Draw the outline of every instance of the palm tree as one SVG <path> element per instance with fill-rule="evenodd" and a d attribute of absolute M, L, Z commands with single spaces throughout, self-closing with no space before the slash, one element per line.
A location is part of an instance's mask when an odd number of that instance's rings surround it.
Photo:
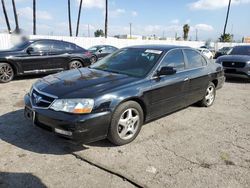
<path fill-rule="evenodd" d="M 36 0 L 33 0 L 33 35 L 36 35 Z"/>
<path fill-rule="evenodd" d="M 20 33 L 20 30 L 18 22 L 18 18 L 16 10 L 15 2 L 16 1 L 12 0 L 12 3 L 14 15 L 16 26 L 15 32 L 18 33 Z"/>
<path fill-rule="evenodd" d="M 8 30 L 9 34 L 11 31 L 11 27 L 10 26 L 8 17 L 7 12 L 5 6 L 4 0 L 1 0 L 3 11 L 5 17 L 6 23 Z"/>
<path fill-rule="evenodd" d="M 69 26 L 69 30 L 70 36 L 72 36 L 72 32 L 71 19 L 71 11 L 70 4 L 70 0 L 68 0 L 68 12 Z"/>
<path fill-rule="evenodd" d="M 80 0 L 79 10 L 78 15 L 77 25 L 76 32 L 76 36 L 78 36 L 79 26 L 80 20 L 81 10 L 82 4 L 82 0 Z"/>
<path fill-rule="evenodd" d="M 225 23 L 224 28 L 223 35 L 225 35 L 227 25 L 229 13 L 230 12 L 231 0 L 229 0 L 227 12 Z"/>
<path fill-rule="evenodd" d="M 185 24 L 183 27 L 183 31 L 184 35 L 183 36 L 184 40 L 187 40 L 188 39 L 188 35 L 190 27 L 188 24 Z"/>
<path fill-rule="evenodd" d="M 108 26 L 108 0 L 105 0 L 105 38 L 107 38 Z"/>

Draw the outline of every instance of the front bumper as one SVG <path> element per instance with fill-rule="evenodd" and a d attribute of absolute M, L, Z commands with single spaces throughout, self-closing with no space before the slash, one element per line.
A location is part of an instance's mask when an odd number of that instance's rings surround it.
<path fill-rule="evenodd" d="M 95 113 L 80 115 L 71 114 L 62 112 L 58 112 L 50 109 L 35 108 L 31 105 L 30 98 L 29 94 L 26 94 L 24 98 L 25 105 L 24 116 L 28 119 L 32 121 L 34 125 L 55 133 L 60 136 L 71 139 L 75 141 L 79 141 L 83 143 L 87 143 L 92 142 L 103 139 L 107 136 L 111 118 L 111 112 L 109 111 Z"/>
<path fill-rule="evenodd" d="M 250 67 L 247 66 L 243 68 L 235 68 L 227 67 L 223 67 L 225 74 L 225 76 L 239 77 L 244 78 L 250 78 Z"/>

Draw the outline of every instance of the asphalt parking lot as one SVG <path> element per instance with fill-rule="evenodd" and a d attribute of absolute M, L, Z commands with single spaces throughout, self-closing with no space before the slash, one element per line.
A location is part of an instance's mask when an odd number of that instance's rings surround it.
<path fill-rule="evenodd" d="M 250 83 L 240 79 L 231 79 L 225 83 L 224 87 L 217 92 L 215 104 L 209 108 L 203 108 L 192 106 L 145 125 L 136 140 L 130 144 L 119 147 L 115 147 L 105 140 L 90 144 L 79 146 L 71 144 L 65 140 L 34 126 L 23 118 L 23 97 L 37 78 L 25 77 L 0 86 L 0 187 L 141 187 L 246 187 L 250 187 Z"/>

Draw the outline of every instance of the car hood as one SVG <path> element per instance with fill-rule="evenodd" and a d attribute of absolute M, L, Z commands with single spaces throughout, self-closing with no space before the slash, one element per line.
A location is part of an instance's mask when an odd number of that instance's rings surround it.
<path fill-rule="evenodd" d="M 126 75 L 113 73 L 87 68 L 80 68 L 82 69 L 77 69 L 63 72 L 47 76 L 43 78 L 38 80 L 33 86 L 40 91 L 53 95 L 57 96 L 59 98 L 75 98 L 79 97 L 83 98 L 94 98 L 104 92 L 124 85 L 132 82 L 138 80 L 138 78 L 130 77 Z"/>
<path fill-rule="evenodd" d="M 250 56 L 246 55 L 225 55 L 218 58 L 218 59 L 220 62 L 225 61 L 230 61 L 243 62 L 250 61 Z"/>

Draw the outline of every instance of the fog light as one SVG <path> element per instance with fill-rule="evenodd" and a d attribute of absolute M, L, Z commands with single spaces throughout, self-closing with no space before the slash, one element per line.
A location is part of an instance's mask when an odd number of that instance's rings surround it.
<path fill-rule="evenodd" d="M 59 129 L 55 128 L 55 132 L 61 134 L 69 136 L 72 136 L 72 132 L 68 131 L 66 131 Z"/>

